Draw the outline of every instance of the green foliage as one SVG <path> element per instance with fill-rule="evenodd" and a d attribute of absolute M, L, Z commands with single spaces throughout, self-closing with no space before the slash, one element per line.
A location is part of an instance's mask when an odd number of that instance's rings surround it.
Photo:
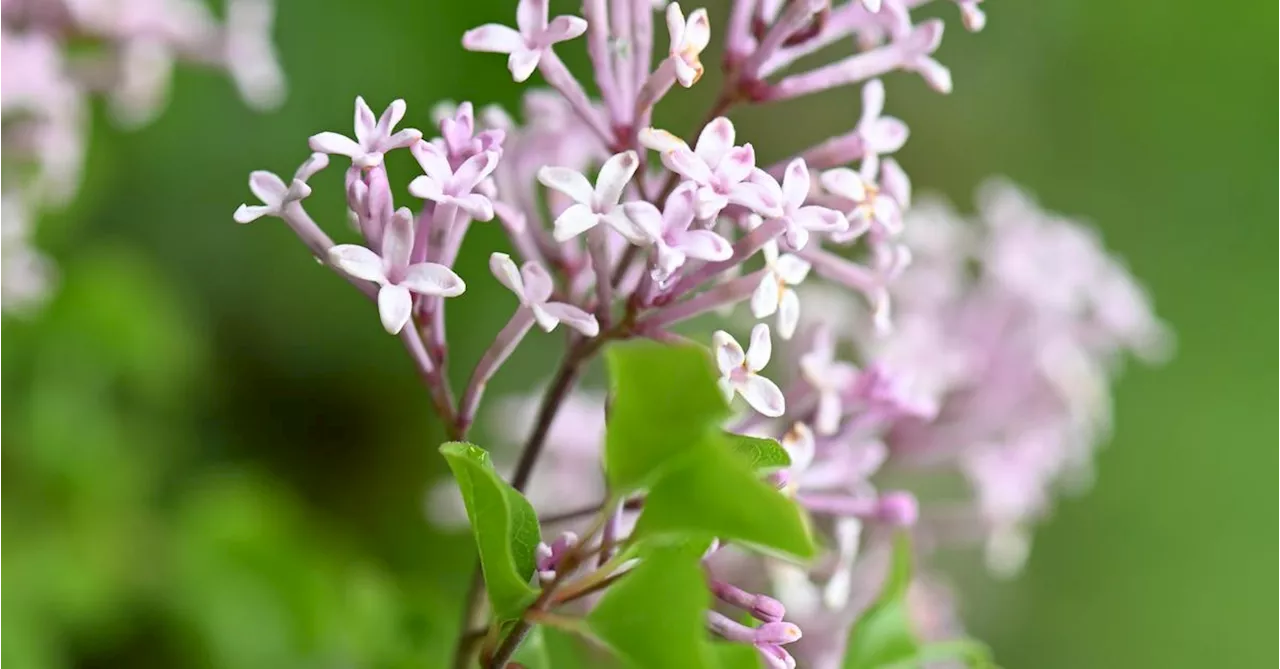
<path fill-rule="evenodd" d="M 588 627 L 592 634 L 610 648 L 630 666 L 643 668 L 658 667 L 681 667 L 700 669 L 714 666 L 709 642 L 704 631 L 704 617 L 711 600 L 699 562 L 700 553 L 685 546 L 655 546 L 643 552 L 640 565 L 610 588 L 597 606 L 587 617 Z"/>
<path fill-rule="evenodd" d="M 724 433 L 725 438 L 734 452 L 743 458 L 752 469 L 761 474 L 767 474 L 789 467 L 792 461 L 789 454 L 775 439 L 749 436 L 730 433 Z"/>
<path fill-rule="evenodd" d="M 636 341 L 612 345 L 606 353 L 612 395 L 606 440 L 606 469 L 613 494 L 621 494 L 651 484 L 728 414 L 729 410 L 716 383 L 716 374 L 704 349 L 689 346 L 671 347 L 648 341 Z"/>
<path fill-rule="evenodd" d="M 912 628 L 907 597 L 913 574 L 912 555 L 909 535 L 901 534 L 895 537 L 890 566 L 883 589 L 878 599 L 857 622 L 851 631 L 844 661 L 844 669 L 876 669 L 917 667 L 929 662 L 950 659 L 965 660 L 972 668 L 993 666 L 985 646 L 970 640 L 962 639 L 934 644 L 923 644 Z"/>
<path fill-rule="evenodd" d="M 490 602 L 498 619 L 509 620 L 519 617 L 524 608 L 536 597 L 536 591 L 529 583 L 536 565 L 534 552 L 540 536 L 536 513 L 528 501 L 497 474 L 486 451 L 472 444 L 451 441 L 439 447 L 453 473 L 462 495 L 478 550 Z"/>

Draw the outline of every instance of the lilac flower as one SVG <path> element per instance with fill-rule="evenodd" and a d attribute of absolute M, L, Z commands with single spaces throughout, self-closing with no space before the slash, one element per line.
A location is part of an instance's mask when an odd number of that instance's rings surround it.
<path fill-rule="evenodd" d="M 468 50 L 509 54 L 508 67 L 515 82 L 522 82 L 528 79 L 536 68 L 544 53 L 549 51 L 554 44 L 576 38 L 586 32 L 587 22 L 577 16 L 562 15 L 548 21 L 548 0 L 520 0 L 517 6 L 517 20 L 518 30 L 499 24 L 486 24 L 468 31 L 463 38 L 463 46 Z"/>
<path fill-rule="evenodd" d="M 291 203 L 299 201 L 311 195 L 311 189 L 306 182 L 313 175 L 326 167 L 330 161 L 325 153 L 313 153 L 298 169 L 290 183 L 286 185 L 280 177 L 268 171 L 255 171 L 250 174 L 249 186 L 254 195 L 264 204 L 260 205 L 241 204 L 233 214 L 234 220 L 239 223 L 249 223 L 263 216 L 282 216 L 285 208 Z"/>
<path fill-rule="evenodd" d="M 419 141 L 410 146 L 413 155 L 425 173 L 409 183 L 409 191 L 412 195 L 441 204 L 456 206 L 472 218 L 481 221 L 490 221 L 494 215 L 492 201 L 485 195 L 473 192 L 496 168 L 499 160 L 499 153 L 491 150 L 474 155 L 466 160 L 454 171 L 442 149 L 434 143 Z"/>
<path fill-rule="evenodd" d="M 734 146 L 735 132 L 733 124 L 728 118 L 718 117 L 707 124 L 701 132 L 693 151 L 671 133 L 651 129 L 641 135 L 641 142 L 648 148 L 660 151 L 663 164 L 669 169 L 697 185 L 695 215 L 700 219 L 714 218 L 729 203 L 741 205 L 764 216 L 776 216 L 782 213 L 781 204 L 775 194 L 778 190 L 771 177 L 755 168 L 755 155 L 751 145 Z"/>
<path fill-rule="evenodd" d="M 731 401 L 735 393 L 740 395 L 758 412 L 769 417 L 779 417 L 785 412 L 785 402 L 782 392 L 775 383 L 758 374 L 768 363 L 773 352 L 768 325 L 758 324 L 752 329 L 749 349 L 745 353 L 734 337 L 723 331 L 714 332 L 713 344 L 717 365 L 721 374 L 720 387 L 727 401 Z"/>
<path fill-rule="evenodd" d="M 851 231 L 861 231 L 870 227 L 882 237 L 895 237 L 902 231 L 901 211 L 897 202 L 874 184 L 873 180 L 849 168 L 835 168 L 822 173 L 820 179 L 823 186 L 828 192 L 852 202 L 853 206 L 848 214 L 854 223 L 851 227 Z M 836 241 L 846 242 L 857 236 L 850 233 L 843 235 L 832 235 Z"/>
<path fill-rule="evenodd" d="M 393 133 L 394 128 L 404 116 L 406 109 L 405 101 L 398 99 L 393 101 L 376 120 L 372 111 L 362 97 L 357 97 L 355 105 L 355 140 L 335 132 L 323 132 L 312 136 L 309 142 L 313 151 L 351 157 L 354 167 L 365 168 L 380 165 L 386 152 L 394 149 L 409 147 L 422 138 L 421 132 L 415 129 L 405 129 Z"/>
<path fill-rule="evenodd" d="M 570 530 L 562 533 L 549 545 L 540 541 L 535 548 L 536 567 L 539 580 L 545 583 L 553 581 L 557 575 L 556 570 L 569 549 L 578 543 L 578 535 Z"/>
<path fill-rule="evenodd" d="M 787 165 L 781 186 L 782 218 L 787 222 L 785 237 L 791 247 L 798 250 L 803 248 L 807 243 L 810 232 L 829 232 L 839 234 L 849 231 L 849 221 L 839 212 L 822 206 L 804 206 L 804 202 L 808 199 L 811 187 L 810 173 L 803 159 L 797 158 Z"/>
<path fill-rule="evenodd" d="M 677 2 L 670 2 L 666 7 L 665 15 L 670 41 L 669 56 L 675 67 L 676 79 L 683 87 L 689 88 L 702 77 L 704 69 L 699 57 L 710 41 L 710 24 L 706 10 L 702 8 L 693 11 L 686 20 Z"/>
<path fill-rule="evenodd" d="M 829 436 L 837 432 L 843 413 L 842 395 L 852 386 L 858 374 L 857 368 L 851 364 L 835 358 L 835 340 L 828 328 L 820 327 L 815 334 L 810 350 L 800 358 L 800 369 L 802 377 L 818 393 L 818 404 L 814 416 L 814 427 L 820 435 Z"/>
<path fill-rule="evenodd" d="M 575 202 L 557 216 L 554 225 L 554 236 L 557 241 L 566 241 L 596 226 L 603 221 L 633 243 L 642 244 L 653 241 L 629 219 L 619 204 L 623 191 L 638 167 L 639 162 L 635 151 L 627 151 L 610 157 L 602 166 L 593 188 L 585 176 L 569 168 L 546 166 L 538 171 L 537 178 L 544 185 L 570 197 Z"/>
<path fill-rule="evenodd" d="M 676 188 L 668 198 L 661 213 L 654 205 L 642 200 L 621 205 L 627 217 L 644 232 L 645 238 L 652 239 L 656 252 L 656 262 L 653 271 L 653 279 L 663 284 L 690 258 L 708 261 L 722 261 L 733 255 L 730 243 L 712 230 L 689 229 L 695 219 L 696 185 L 686 183 Z"/>
<path fill-rule="evenodd" d="M 800 317 L 800 301 L 794 287 L 802 283 L 810 271 L 810 265 L 796 255 L 790 254 L 779 255 L 777 242 L 769 242 L 762 249 L 766 265 L 766 269 L 762 278 L 751 299 L 752 314 L 757 318 L 763 318 L 777 313 L 777 334 L 784 340 L 789 340 L 795 331 Z"/>
<path fill-rule="evenodd" d="M 548 301 L 553 291 L 552 279 L 541 265 L 535 262 L 527 262 L 519 270 L 508 255 L 494 252 L 490 258 L 490 267 L 495 277 L 518 297 L 522 307 L 530 310 L 537 323 L 546 331 L 551 332 L 559 323 L 563 322 L 589 338 L 598 335 L 599 327 L 595 317 L 568 303 Z"/>
<path fill-rule="evenodd" d="M 431 141 L 444 155 L 448 156 L 450 164 L 456 168 L 470 157 L 489 151 L 501 153 L 506 131 L 501 128 L 490 128 L 477 133 L 473 108 L 471 102 L 464 102 L 454 107 L 450 103 L 448 111 L 442 107 L 443 103 L 433 110 L 433 116 L 440 116 L 438 123 L 441 133 L 441 137 Z"/>
<path fill-rule="evenodd" d="M 905 143 L 910 132 L 905 123 L 894 117 L 882 116 L 885 98 L 884 85 L 880 79 L 873 79 L 864 85 L 862 91 L 862 113 L 854 132 L 862 139 L 863 151 L 863 166 L 872 174 L 877 173 L 880 155 L 897 152 Z"/>
<path fill-rule="evenodd" d="M 792 623 L 779 621 L 762 623 L 759 627 L 748 627 L 714 611 L 707 611 L 708 626 L 712 632 L 730 641 L 753 644 L 771 669 L 781 667 L 792 669 L 796 666 L 795 660 L 782 646 L 799 640 L 802 636 L 801 628 Z"/>
<path fill-rule="evenodd" d="M 388 333 L 398 334 L 410 318 L 413 301 L 411 293 L 439 297 L 454 297 L 465 292 L 465 283 L 452 270 L 442 265 L 426 262 L 414 264 L 409 263 L 414 238 L 413 215 L 406 207 L 396 211 L 384 233 L 381 256 L 363 246 L 348 244 L 334 246 L 329 253 L 330 263 L 352 277 L 377 283 L 380 287 L 377 300 L 381 321 Z"/>

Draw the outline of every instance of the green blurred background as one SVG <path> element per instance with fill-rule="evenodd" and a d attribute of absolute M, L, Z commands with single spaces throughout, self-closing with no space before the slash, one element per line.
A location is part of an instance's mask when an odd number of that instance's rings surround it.
<path fill-rule="evenodd" d="M 230 221 L 251 168 L 289 173 L 306 155 L 306 137 L 325 128 L 349 132 L 352 98 L 361 93 L 378 109 L 397 96 L 409 101 L 408 123 L 428 130 L 430 105 L 447 98 L 515 106 L 519 93 L 498 56 L 464 53 L 457 45 L 463 30 L 488 20 L 510 21 L 512 2 L 281 0 L 277 39 L 292 88 L 283 110 L 263 116 L 245 110 L 222 77 L 196 70 L 179 73 L 170 110 L 153 127 L 127 135 L 98 120 L 84 192 L 70 210 L 44 222 L 38 239 L 62 267 L 63 284 L 54 302 L 34 320 L 5 319 L 3 431 L 3 659 L 13 667 L 435 667 L 447 654 L 471 560 L 467 540 L 435 533 L 424 523 L 424 489 L 442 473 L 427 401 L 397 341 L 381 331 L 375 313 L 355 292 L 311 261 L 283 225 L 269 218 L 244 228 Z M 1275 104 L 1268 85 L 1275 2 L 1248 1 L 1215 8 L 1200 2 L 992 2 L 983 34 L 966 34 L 950 4 L 929 9 L 949 21 L 939 58 L 953 70 L 957 90 L 943 98 L 908 74 L 889 78 L 889 112 L 908 120 L 913 136 L 900 157 L 919 189 L 941 191 L 967 207 L 973 187 L 987 174 L 1005 173 L 1038 193 L 1048 208 L 1089 217 L 1149 288 L 1179 336 L 1176 359 L 1159 370 L 1132 366 L 1117 390 L 1117 428 L 1090 495 L 1063 501 L 1055 518 L 1039 531 L 1027 572 L 1010 583 L 973 582 L 964 595 L 968 623 L 1009 668 L 1271 666 L 1273 523 L 1270 470 L 1277 453 L 1270 429 L 1270 262 Z M 765 159 L 850 125 L 857 114 L 856 90 L 736 115 Z M 505 319 L 510 305 L 491 281 L 473 281 L 466 296 L 450 302 L 455 376 L 461 378 Z M 493 396 L 519 391 L 551 371 L 544 350 L 526 346 L 493 384 Z M 711 101 L 717 82 L 673 93 L 659 124 L 686 131 Z M 341 168 L 319 175 L 309 209 L 333 233 L 342 235 Z M 459 271 L 482 277 L 487 250 L 504 243 L 494 226 L 476 226 Z M 581 43 L 559 50 L 581 72 Z"/>

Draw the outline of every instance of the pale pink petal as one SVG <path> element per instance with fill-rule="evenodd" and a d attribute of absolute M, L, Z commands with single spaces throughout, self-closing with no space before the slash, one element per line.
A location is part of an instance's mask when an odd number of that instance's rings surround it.
<path fill-rule="evenodd" d="M 809 239 L 809 234 L 808 230 L 794 222 L 794 220 L 789 220 L 784 235 L 787 243 L 792 249 L 801 250 L 806 247 Z"/>
<path fill-rule="evenodd" d="M 873 79 L 865 84 L 862 89 L 862 110 L 859 125 L 862 126 L 871 123 L 880 117 L 883 111 L 885 96 L 884 85 L 880 79 Z"/>
<path fill-rule="evenodd" d="M 798 325 L 800 314 L 800 303 L 796 291 L 789 289 L 783 289 L 781 293 L 778 309 L 777 328 L 779 337 L 785 340 L 790 340 Z"/>
<path fill-rule="evenodd" d="M 243 224 L 251 222 L 263 216 L 276 213 L 275 208 L 269 206 L 241 204 L 233 214 L 233 219 L 238 223 Z"/>
<path fill-rule="evenodd" d="M 783 212 L 777 194 L 759 184 L 748 182 L 733 185 L 727 197 L 729 202 L 745 207 L 755 213 L 767 218 L 780 217 Z"/>
<path fill-rule="evenodd" d="M 406 112 L 406 102 L 402 99 L 396 99 L 387 107 L 377 121 L 376 129 L 379 136 L 384 137 L 391 137 L 393 129 L 400 123 Z"/>
<path fill-rule="evenodd" d="M 779 443 L 788 453 L 792 462 L 788 470 L 794 475 L 802 473 L 808 469 L 814 458 L 816 447 L 813 433 L 808 426 L 800 422 L 795 422 L 782 438 Z"/>
<path fill-rule="evenodd" d="M 327 153 L 315 152 L 310 155 L 307 159 L 296 171 L 293 178 L 304 182 L 329 165 L 329 157 Z"/>
<path fill-rule="evenodd" d="M 728 205 L 732 198 L 719 193 L 711 187 L 703 187 L 698 189 L 696 193 L 695 212 L 696 217 L 700 219 L 710 219 L 716 217 L 724 207 Z"/>
<path fill-rule="evenodd" d="M 594 192 L 591 184 L 586 177 L 574 170 L 566 167 L 545 166 L 537 171 L 537 179 L 544 185 L 567 195 L 577 203 L 588 207 L 592 204 Z"/>
<path fill-rule="evenodd" d="M 864 140 L 872 153 L 881 154 L 892 153 L 902 148 L 909 136 L 909 130 L 905 122 L 893 117 L 882 117 L 862 130 Z"/>
<path fill-rule="evenodd" d="M 597 211 L 604 212 L 616 206 L 626 185 L 634 174 L 639 164 L 637 154 L 633 151 L 629 150 L 612 156 L 603 164 L 597 177 L 594 192 L 594 204 Z"/>
<path fill-rule="evenodd" d="M 662 236 L 664 219 L 662 213 L 651 203 L 644 201 L 622 203 L 622 212 L 629 221 L 637 237 L 648 240 L 651 244 Z M 625 233 L 621 233 L 625 236 L 632 238 Z M 670 198 L 667 205 L 670 207 Z"/>
<path fill-rule="evenodd" d="M 731 403 L 736 392 L 735 384 L 732 380 L 726 377 L 723 377 L 716 382 L 721 391 L 726 403 Z"/>
<path fill-rule="evenodd" d="M 654 280 L 664 284 L 687 260 L 686 254 L 681 250 L 674 248 L 659 240 L 655 245 L 656 253 L 655 267 L 653 273 Z"/>
<path fill-rule="evenodd" d="M 750 304 L 753 315 L 757 318 L 764 318 L 776 312 L 780 299 L 780 290 L 776 275 L 772 271 L 766 272 L 752 295 Z"/>
<path fill-rule="evenodd" d="M 768 417 L 779 417 L 785 413 L 785 400 L 782 392 L 774 382 L 762 376 L 753 373 L 735 385 L 738 392 L 750 406 L 758 412 Z"/>
<path fill-rule="evenodd" d="M 881 183 L 883 192 L 894 199 L 902 210 L 909 208 L 911 203 L 912 189 L 909 177 L 895 160 L 887 158 L 881 164 Z"/>
<path fill-rule="evenodd" d="M 809 194 L 811 181 L 808 169 L 803 158 L 797 158 L 788 164 L 785 170 L 781 187 L 786 205 L 793 208 L 797 208 L 803 205 Z"/>
<path fill-rule="evenodd" d="M 543 303 L 552 295 L 554 288 L 554 282 L 543 266 L 537 262 L 529 261 L 524 264 L 521 270 L 521 274 L 526 288 L 525 294 L 532 303 Z"/>
<path fill-rule="evenodd" d="M 710 261 L 719 261 L 729 259 L 732 255 L 732 246 L 725 238 L 709 230 L 693 230 L 680 234 L 677 246 L 682 252 L 690 257 Z"/>
<path fill-rule="evenodd" d="M 624 209 L 618 208 L 602 216 L 607 223 L 630 243 L 639 246 L 647 246 L 653 244 L 657 238 L 647 229 L 636 224 L 634 220 L 628 216 Z"/>
<path fill-rule="evenodd" d="M 848 229 L 849 223 L 846 217 L 838 211 L 824 207 L 816 206 L 806 206 L 800 208 L 792 214 L 794 222 L 810 231 L 819 232 L 840 232 Z"/>
<path fill-rule="evenodd" d="M 695 217 L 695 204 L 697 200 L 698 185 L 688 182 L 682 182 L 667 199 L 663 209 L 661 229 L 665 232 L 683 232 L 689 228 Z"/>
<path fill-rule="evenodd" d="M 401 208 L 393 214 L 383 233 L 381 256 L 386 266 L 392 268 L 403 268 L 408 267 L 414 241 L 414 222 L 412 213 L 406 208 Z"/>
<path fill-rule="evenodd" d="M 717 117 L 707 124 L 703 129 L 700 134 L 695 147 L 695 153 L 707 165 L 713 168 L 717 166 L 729 150 L 734 147 L 735 130 L 731 121 L 725 117 Z"/>
<path fill-rule="evenodd" d="M 386 281 L 386 273 L 382 259 L 372 251 L 362 246 L 350 244 L 333 246 L 329 251 L 329 259 L 331 264 L 350 276 L 360 279 L 382 283 Z"/>
<path fill-rule="evenodd" d="M 437 182 L 442 189 L 445 184 L 450 183 L 453 177 L 453 172 L 444 151 L 438 146 L 430 142 L 421 141 L 413 144 L 410 148 L 412 154 L 426 175 Z"/>
<path fill-rule="evenodd" d="M 682 58 L 676 57 L 671 61 L 674 65 L 677 82 L 684 88 L 689 88 L 700 79 L 704 71 L 691 65 Z"/>
<path fill-rule="evenodd" d="M 405 286 L 400 285 L 384 284 L 378 292 L 378 306 L 381 323 L 386 331 L 391 334 L 398 334 L 409 320 L 412 308 L 412 297 L 409 291 Z"/>
<path fill-rule="evenodd" d="M 477 185 L 491 174 L 499 162 L 499 153 L 492 151 L 485 151 L 469 158 L 456 170 L 451 184 L 455 190 L 452 192 L 460 194 L 472 191 Z"/>
<path fill-rule="evenodd" d="M 568 304 L 556 302 L 549 302 L 542 307 L 545 311 L 565 324 L 588 337 L 595 337 L 599 332 L 599 326 L 595 317 L 575 306 Z"/>
<path fill-rule="evenodd" d="M 892 198 L 885 196 L 875 198 L 873 206 L 873 216 L 885 229 L 888 234 L 896 235 L 902 232 L 902 218 L 899 208 Z"/>
<path fill-rule="evenodd" d="M 541 58 L 541 50 L 521 48 L 511 52 L 508 61 L 508 68 L 515 82 L 520 83 L 526 81 L 537 68 Z"/>
<path fill-rule="evenodd" d="M 669 35 L 670 41 L 673 49 L 677 48 L 684 40 L 686 21 L 678 2 L 672 2 L 666 5 L 665 14 L 665 20 Z"/>
<path fill-rule="evenodd" d="M 464 48 L 472 51 L 503 53 L 512 53 L 516 51 L 525 49 L 525 41 L 519 32 L 507 26 L 499 24 L 486 24 L 465 32 L 462 42 Z"/>
<path fill-rule="evenodd" d="M 454 297 L 463 293 L 466 287 L 462 279 L 452 270 L 447 267 L 436 263 L 425 262 L 409 266 L 399 284 L 412 291 L 420 294 L 441 297 Z"/>
<path fill-rule="evenodd" d="M 499 281 L 519 298 L 521 302 L 525 302 L 526 288 L 520 272 L 514 262 L 509 255 L 495 252 L 491 254 L 489 264 L 492 273 Z"/>
<path fill-rule="evenodd" d="M 708 184 L 712 177 L 712 172 L 709 166 L 694 152 L 684 147 L 662 152 L 662 162 L 669 169 L 687 179 L 699 184 Z"/>
<path fill-rule="evenodd" d="M 420 176 L 413 179 L 408 186 L 408 190 L 413 196 L 427 200 L 438 201 L 443 199 L 443 190 L 440 183 L 428 176 Z"/>
<path fill-rule="evenodd" d="M 377 121 L 371 109 L 362 97 L 358 96 L 355 101 L 354 120 L 354 127 L 357 142 L 363 147 L 369 147 L 376 136 Z"/>
<path fill-rule="evenodd" d="M 544 305 L 540 303 L 533 303 L 530 308 L 535 320 L 544 331 L 549 332 L 553 330 L 560 323 L 558 319 L 545 310 Z"/>
<path fill-rule="evenodd" d="M 517 25 L 523 35 L 532 35 L 548 25 L 549 5 L 549 0 L 518 0 L 516 12 Z"/>
<path fill-rule="evenodd" d="M 553 235 L 556 241 L 563 242 L 568 240 L 597 225 L 600 217 L 585 204 L 574 204 L 561 213 L 554 223 Z"/>
<path fill-rule="evenodd" d="M 741 347 L 735 339 L 725 331 L 716 331 L 713 336 L 713 348 L 718 368 L 722 375 L 728 375 L 735 370 L 741 367 L 745 360 L 745 355 Z"/>
<path fill-rule="evenodd" d="M 493 219 L 494 213 L 492 202 L 489 198 L 478 193 L 472 193 L 461 197 L 447 198 L 473 219 L 479 221 L 488 221 Z"/>
<path fill-rule="evenodd" d="M 646 148 L 661 152 L 665 152 L 680 149 L 688 149 L 687 145 L 682 139 L 667 131 L 650 127 L 639 130 L 638 137 L 639 143 Z"/>
<path fill-rule="evenodd" d="M 312 136 L 309 140 L 309 146 L 312 150 L 329 154 L 343 155 L 354 158 L 360 156 L 365 153 L 359 144 L 350 138 L 334 132 L 322 132 Z"/>
<path fill-rule="evenodd" d="M 772 347 L 769 325 L 761 323 L 754 326 L 751 333 L 749 346 L 746 355 L 747 368 L 753 372 L 758 372 L 766 366 L 771 359 Z"/>
<path fill-rule="evenodd" d="M 278 206 L 284 198 L 287 190 L 287 186 L 280 177 L 268 171 L 259 170 L 251 172 L 249 180 L 249 187 L 252 193 L 263 203 L 270 206 Z"/>
<path fill-rule="evenodd" d="M 755 156 L 753 146 L 749 142 L 740 147 L 735 147 L 729 150 L 717 166 L 715 172 L 730 183 L 740 182 L 748 178 L 752 173 L 755 167 Z"/>
<path fill-rule="evenodd" d="M 814 426 L 819 435 L 828 436 L 835 434 L 838 429 L 842 411 L 841 399 L 838 392 L 830 391 L 820 392 L 818 405 L 814 417 Z"/>
<path fill-rule="evenodd" d="M 862 177 L 856 172 L 848 168 L 836 168 L 822 172 L 820 180 L 824 188 L 832 194 L 849 199 L 855 202 L 861 202 L 866 199 L 866 189 Z"/>
<path fill-rule="evenodd" d="M 711 27 L 706 9 L 700 8 L 693 11 L 688 17 L 682 37 L 685 48 L 695 54 L 699 54 L 708 46 L 711 35 Z"/>
<path fill-rule="evenodd" d="M 587 23 L 584 19 L 575 16 L 561 15 L 552 20 L 541 34 L 539 40 L 540 45 L 547 46 L 576 38 L 584 34 L 587 28 Z"/>
<path fill-rule="evenodd" d="M 788 285 L 794 286 L 803 282 L 811 268 L 811 264 L 794 254 L 786 254 L 776 259 L 773 268 L 779 278 Z"/>
<path fill-rule="evenodd" d="M 412 146 L 417 142 L 422 139 L 422 132 L 416 129 L 404 129 L 389 136 L 378 144 L 379 150 L 383 152 Z"/>

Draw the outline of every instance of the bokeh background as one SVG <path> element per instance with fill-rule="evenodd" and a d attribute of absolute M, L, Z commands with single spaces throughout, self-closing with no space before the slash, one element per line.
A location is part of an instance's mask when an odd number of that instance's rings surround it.
<path fill-rule="evenodd" d="M 197 71 L 180 72 L 168 113 L 141 132 L 123 133 L 97 118 L 85 188 L 72 209 L 42 222 L 37 241 L 55 257 L 64 276 L 57 298 L 34 318 L 3 322 L 3 660 L 11 667 L 435 667 L 448 653 L 471 560 L 468 539 L 433 531 L 424 520 L 424 490 L 443 473 L 428 404 L 397 341 L 381 331 L 373 310 L 341 281 L 316 266 L 284 226 L 268 218 L 245 228 L 230 221 L 251 168 L 290 172 L 306 154 L 306 136 L 326 128 L 349 132 L 352 99 L 362 93 L 377 109 L 396 96 L 409 101 L 409 123 L 427 130 L 431 105 L 448 98 L 515 106 L 519 93 L 497 56 L 463 53 L 457 43 L 465 28 L 510 16 L 512 2 L 280 0 L 277 40 L 292 90 L 281 111 L 259 116 L 241 106 L 224 78 Z M 1273 2 L 1249 0 L 1218 8 L 1199 2 L 992 2 L 985 32 L 965 34 L 950 4 L 931 9 L 950 23 L 939 56 L 954 72 L 956 91 L 943 98 L 909 75 L 889 78 L 889 112 L 908 120 L 913 136 L 900 157 L 919 189 L 942 192 L 967 208 L 973 187 L 989 173 L 1007 174 L 1039 194 L 1047 208 L 1088 217 L 1147 284 L 1179 337 L 1176 358 L 1160 369 L 1131 366 L 1117 389 L 1117 426 L 1090 494 L 1064 502 L 1039 533 L 1026 572 L 1011 582 L 966 579 L 965 612 L 970 626 L 1009 668 L 1271 666 L 1271 568 L 1277 558 L 1270 472 L 1278 457 L 1271 429 L 1271 262 L 1276 104 L 1270 96 Z M 765 158 L 850 125 L 858 110 L 852 90 L 737 116 Z M 461 377 L 505 319 L 509 305 L 492 282 L 474 281 L 467 295 L 450 303 L 455 376 Z M 493 396 L 521 391 L 550 371 L 547 349 L 526 345 L 494 383 Z M 309 209 L 334 234 L 343 231 L 339 168 L 318 176 Z M 671 96 L 658 121 L 687 131 L 716 90 L 709 82 Z M 463 276 L 483 276 L 486 250 L 504 243 L 494 227 L 477 226 L 461 264 Z M 560 50 L 575 68 L 585 64 L 579 43 Z"/>

